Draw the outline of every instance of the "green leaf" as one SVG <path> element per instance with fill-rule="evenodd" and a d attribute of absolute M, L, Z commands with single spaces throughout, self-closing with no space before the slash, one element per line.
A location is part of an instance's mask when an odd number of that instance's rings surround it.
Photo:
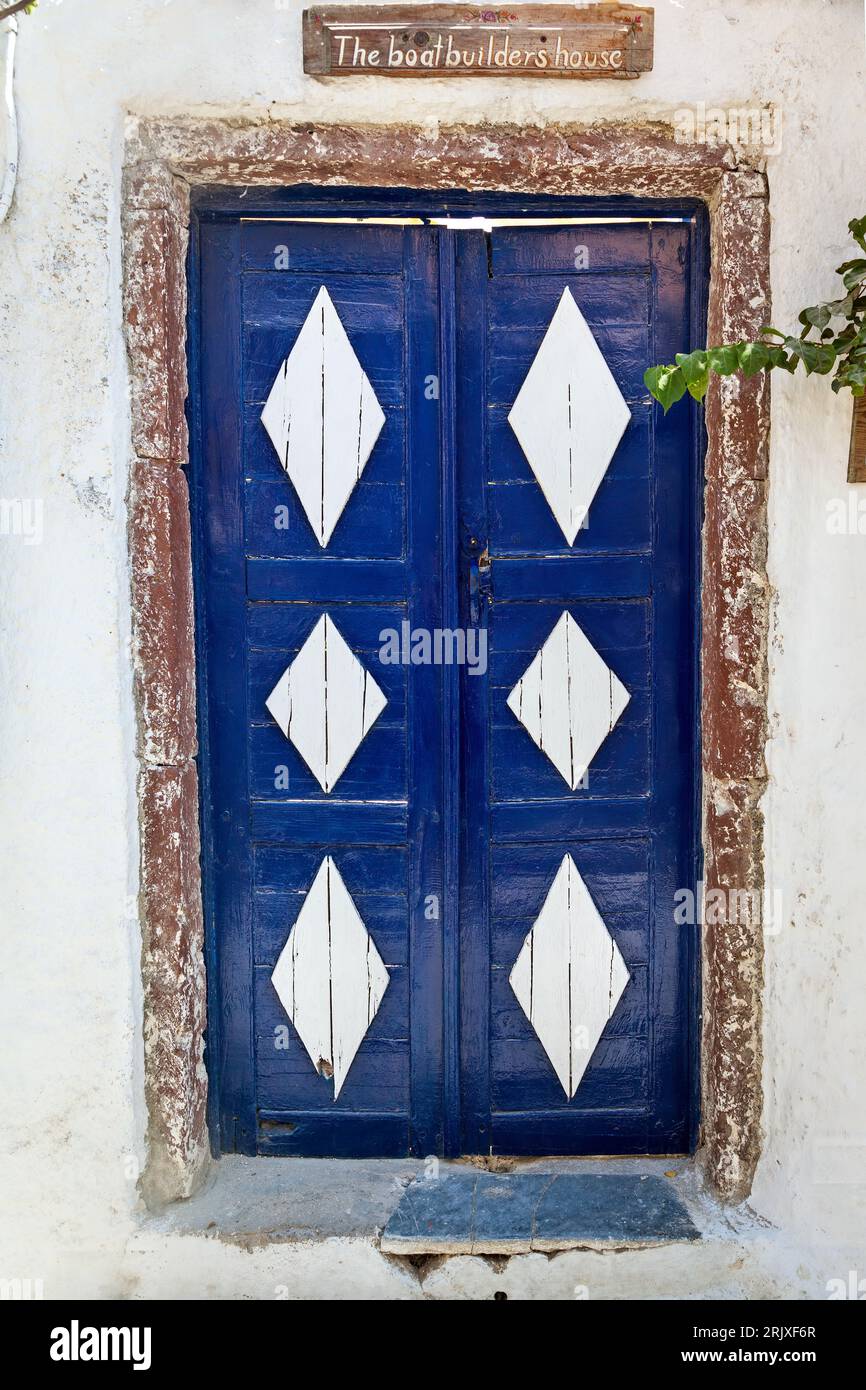
<path fill-rule="evenodd" d="M 834 381 L 833 385 L 837 390 L 847 386 L 856 394 L 862 394 L 866 384 L 866 362 L 850 363 L 843 364 Z"/>
<path fill-rule="evenodd" d="M 708 349 L 707 357 L 709 369 L 723 376 L 731 374 L 739 369 L 738 345 L 728 345 Z"/>
<path fill-rule="evenodd" d="M 764 370 L 781 369 L 793 374 L 802 361 L 807 374 L 833 375 L 832 390 L 850 389 L 856 395 L 866 394 L 866 255 L 858 255 L 837 267 L 847 293 L 842 297 L 808 306 L 799 313 L 800 334 L 788 336 L 768 323 L 762 327 L 757 341 L 729 343 L 677 355 L 674 363 L 648 369 L 643 380 L 666 411 L 688 391 L 697 401 L 705 397 L 711 372 L 725 377 L 739 371 L 749 378 Z M 866 253 L 866 216 L 850 220 L 848 229 L 861 252 Z"/>
<path fill-rule="evenodd" d="M 699 349 L 688 354 L 677 354 L 675 360 L 677 365 L 682 371 L 687 384 L 697 380 L 707 372 L 708 353 Z"/>
<path fill-rule="evenodd" d="M 676 361 L 684 377 L 689 394 L 698 401 L 702 400 L 706 394 L 709 382 L 708 355 L 707 351 L 697 350 L 689 354 L 677 354 Z"/>
<path fill-rule="evenodd" d="M 794 369 L 791 366 L 787 355 L 783 346 L 779 345 L 774 345 L 768 348 L 769 358 L 768 367 L 773 368 L 782 368 L 790 371 Z"/>
<path fill-rule="evenodd" d="M 659 383 L 659 398 L 665 412 L 685 394 L 686 388 L 686 382 L 681 370 L 677 367 L 671 366 L 661 377 Z"/>
<path fill-rule="evenodd" d="M 659 393 L 659 378 L 669 369 L 663 366 L 654 366 L 649 368 L 645 371 L 643 379 L 645 385 L 654 399 L 660 400 Z"/>
<path fill-rule="evenodd" d="M 840 272 L 846 289 L 850 290 L 861 282 L 866 276 L 866 259 L 860 259 L 846 263 L 844 267 L 840 267 Z"/>
<path fill-rule="evenodd" d="M 855 241 L 866 251 L 866 217 L 857 219 L 853 219 L 848 223 L 848 228 Z"/>
<path fill-rule="evenodd" d="M 787 350 L 796 361 L 804 360 L 804 355 L 809 351 L 812 346 L 800 339 L 788 336 L 785 340 L 784 346 Z"/>
<path fill-rule="evenodd" d="M 835 344 L 837 351 L 842 351 L 846 347 L 857 340 L 858 336 L 858 329 L 856 323 L 849 323 L 835 338 Z"/>
<path fill-rule="evenodd" d="M 831 371 L 836 361 L 836 350 L 829 346 L 800 339 L 788 338 L 785 345 L 794 357 L 803 361 L 808 376 L 815 373 L 824 375 Z"/>
<path fill-rule="evenodd" d="M 832 316 L 836 316 L 850 318 L 853 313 L 856 300 L 853 292 L 843 299 L 828 302 L 826 306 L 831 312 Z"/>
<path fill-rule="evenodd" d="M 766 344 L 758 343 L 744 343 L 739 350 L 739 362 L 744 374 L 748 377 L 755 375 L 770 364 L 770 349 Z"/>
<path fill-rule="evenodd" d="M 692 398 L 699 402 L 703 400 L 707 392 L 709 384 L 709 373 L 706 373 L 702 378 L 687 385 L 688 392 Z"/>
<path fill-rule="evenodd" d="M 836 364 L 837 358 L 837 354 L 834 348 L 827 344 L 821 344 L 818 348 L 818 364 L 814 370 L 821 375 L 826 375 L 831 372 Z"/>
<path fill-rule="evenodd" d="M 672 368 L 667 378 L 661 387 L 663 402 L 666 411 L 685 394 L 686 384 L 680 368 Z"/>
<path fill-rule="evenodd" d="M 805 326 L 815 327 L 819 329 L 824 329 L 832 317 L 832 311 L 829 304 L 821 304 L 804 309 L 799 316 L 799 322 Z"/>
<path fill-rule="evenodd" d="M 687 385 L 680 366 L 668 365 L 649 368 L 644 376 L 644 381 L 651 394 L 662 406 L 665 412 L 686 393 Z"/>

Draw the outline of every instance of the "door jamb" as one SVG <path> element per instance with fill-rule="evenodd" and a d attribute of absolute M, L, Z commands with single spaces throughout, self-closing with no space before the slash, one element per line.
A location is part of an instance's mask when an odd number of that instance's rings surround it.
<path fill-rule="evenodd" d="M 444 866 L 443 871 L 443 900 L 440 906 L 443 936 L 443 1140 L 445 1157 L 458 1155 L 461 1149 L 460 1058 L 460 967 L 459 942 L 460 843 L 459 832 L 460 794 L 460 707 L 459 668 L 455 665 L 442 666 L 443 719 L 442 796 Z M 459 552 L 455 501 L 457 470 L 456 409 L 453 393 L 456 379 L 455 264 L 456 247 L 454 236 L 439 235 L 439 401 L 441 484 L 442 562 L 442 627 L 449 631 L 459 627 Z"/>
<path fill-rule="evenodd" d="M 191 187 L 223 186 L 196 199 L 200 208 L 228 194 L 254 213 L 261 186 L 350 182 L 398 188 L 462 188 L 453 205 L 507 186 L 513 198 L 542 192 L 591 199 L 600 214 L 612 197 L 651 201 L 700 200 L 709 210 L 712 246 L 708 331 L 710 342 L 753 336 L 769 316 L 769 224 L 766 178 L 726 146 L 681 145 L 661 127 L 441 128 L 436 136 L 416 128 L 141 120 L 128 145 L 123 192 L 124 315 L 131 386 L 133 459 L 129 498 L 135 692 L 137 701 L 145 1063 L 149 1158 L 142 1191 L 151 1202 L 189 1195 L 206 1169 L 205 981 L 199 848 L 191 562 L 187 487 L 185 265 Z M 770 390 L 763 375 L 744 382 L 734 377 L 714 386 L 708 398 L 703 567 L 702 702 L 704 879 L 741 905 L 744 888 L 751 903 L 763 888 L 761 796 L 765 787 L 767 585 L 766 580 L 766 489 Z M 759 1152 L 762 925 L 752 905 L 740 917 L 706 926 L 704 938 L 703 1131 L 707 1172 L 722 1195 L 746 1196 Z"/>

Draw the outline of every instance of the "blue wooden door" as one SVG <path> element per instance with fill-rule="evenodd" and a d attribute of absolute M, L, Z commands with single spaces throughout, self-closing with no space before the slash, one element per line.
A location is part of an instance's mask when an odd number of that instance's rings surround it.
<path fill-rule="evenodd" d="M 694 226 L 686 223 L 496 229 L 485 240 L 466 236 L 457 242 L 456 289 L 465 367 L 458 375 L 460 505 L 464 562 L 476 573 L 479 537 L 486 551 L 475 592 L 464 597 L 465 621 L 487 625 L 489 650 L 488 680 L 464 679 L 461 941 L 462 1145 L 467 1151 L 527 1154 L 678 1152 L 689 1149 L 697 993 L 693 932 L 674 922 L 675 892 L 694 882 L 696 755 L 696 441 L 687 411 L 663 418 L 649 400 L 641 378 L 648 363 L 670 359 L 690 337 L 690 293 L 695 289 Z"/>
<path fill-rule="evenodd" d="M 204 830 L 212 942 L 209 1067 L 218 1097 L 218 1144 L 242 1152 L 395 1155 L 441 1148 L 441 937 L 423 917 L 424 895 L 441 896 L 441 765 L 433 751 L 442 740 L 438 681 L 413 678 L 414 668 L 379 662 L 380 632 L 438 622 L 440 518 L 438 440 L 423 380 L 436 369 L 438 318 L 435 240 L 414 230 L 293 224 L 201 217 L 197 267 L 201 285 L 200 438 L 195 494 L 199 549 L 198 624 L 203 670 Z M 318 503 L 313 507 L 304 480 L 313 475 Z M 346 475 L 341 442 L 351 454 Z"/>
<path fill-rule="evenodd" d="M 191 470 L 200 677 L 202 821 L 209 978 L 208 1060 L 214 1145 L 221 1151 L 349 1155 L 683 1151 L 690 1143 L 697 1002 L 693 934 L 673 923 L 674 891 L 694 881 L 697 436 L 685 411 L 661 420 L 640 382 L 646 363 L 672 356 L 695 331 L 696 221 L 464 231 L 435 224 L 424 199 L 294 202 L 286 193 L 238 205 L 218 194 L 200 200 L 191 254 Z M 428 663 L 415 635 L 459 628 L 478 637 L 472 666 Z M 371 212 L 413 216 L 414 225 L 353 225 L 290 217 Z"/>

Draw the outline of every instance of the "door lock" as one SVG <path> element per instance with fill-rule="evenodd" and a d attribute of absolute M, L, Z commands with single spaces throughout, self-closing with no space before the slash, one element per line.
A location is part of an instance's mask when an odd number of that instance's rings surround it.
<path fill-rule="evenodd" d="M 479 625 L 483 620 L 484 611 L 491 600 L 491 559 L 489 553 L 489 546 L 485 545 L 483 551 L 477 555 L 473 553 L 470 558 L 469 579 L 470 620 L 473 626 Z"/>

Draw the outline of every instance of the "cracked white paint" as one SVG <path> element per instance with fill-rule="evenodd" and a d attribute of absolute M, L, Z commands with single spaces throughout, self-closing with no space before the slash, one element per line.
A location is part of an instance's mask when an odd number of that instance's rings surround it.
<path fill-rule="evenodd" d="M 318 621 L 293 661 L 283 674 L 267 698 L 266 706 L 284 734 L 297 749 L 325 792 L 331 792 L 359 746 L 387 704 L 387 700 L 377 683 L 352 652 L 330 615 L 325 614 Z"/>
<path fill-rule="evenodd" d="M 384 423 L 384 414 L 346 333 L 326 286 L 322 286 L 272 387 L 261 418 L 321 547 L 326 547 L 349 498 L 361 476 Z"/>
<path fill-rule="evenodd" d="M 573 791 L 581 784 L 598 749 L 615 726 L 630 700 L 629 693 L 596 651 L 570 613 L 564 612 L 540 650 L 508 696 L 507 705 L 524 726 L 536 744 L 550 759 Z"/>
<path fill-rule="evenodd" d="M 330 854 L 323 860 L 272 974 L 273 985 L 318 1073 L 334 1081 L 334 1100 L 338 1097 L 355 1056 L 379 1008 L 389 983 L 389 974 L 363 922 Z"/>
<path fill-rule="evenodd" d="M 602 1035 L 630 979 L 628 969 L 570 855 L 566 854 L 509 976 L 510 985 L 547 1054 L 567 1097 L 572 1100 Z"/>
<path fill-rule="evenodd" d="M 632 414 L 568 286 L 563 291 L 540 346 L 510 412 L 508 418 L 551 509 L 569 545 L 573 545 L 578 532 L 587 519 L 590 506 Z"/>

